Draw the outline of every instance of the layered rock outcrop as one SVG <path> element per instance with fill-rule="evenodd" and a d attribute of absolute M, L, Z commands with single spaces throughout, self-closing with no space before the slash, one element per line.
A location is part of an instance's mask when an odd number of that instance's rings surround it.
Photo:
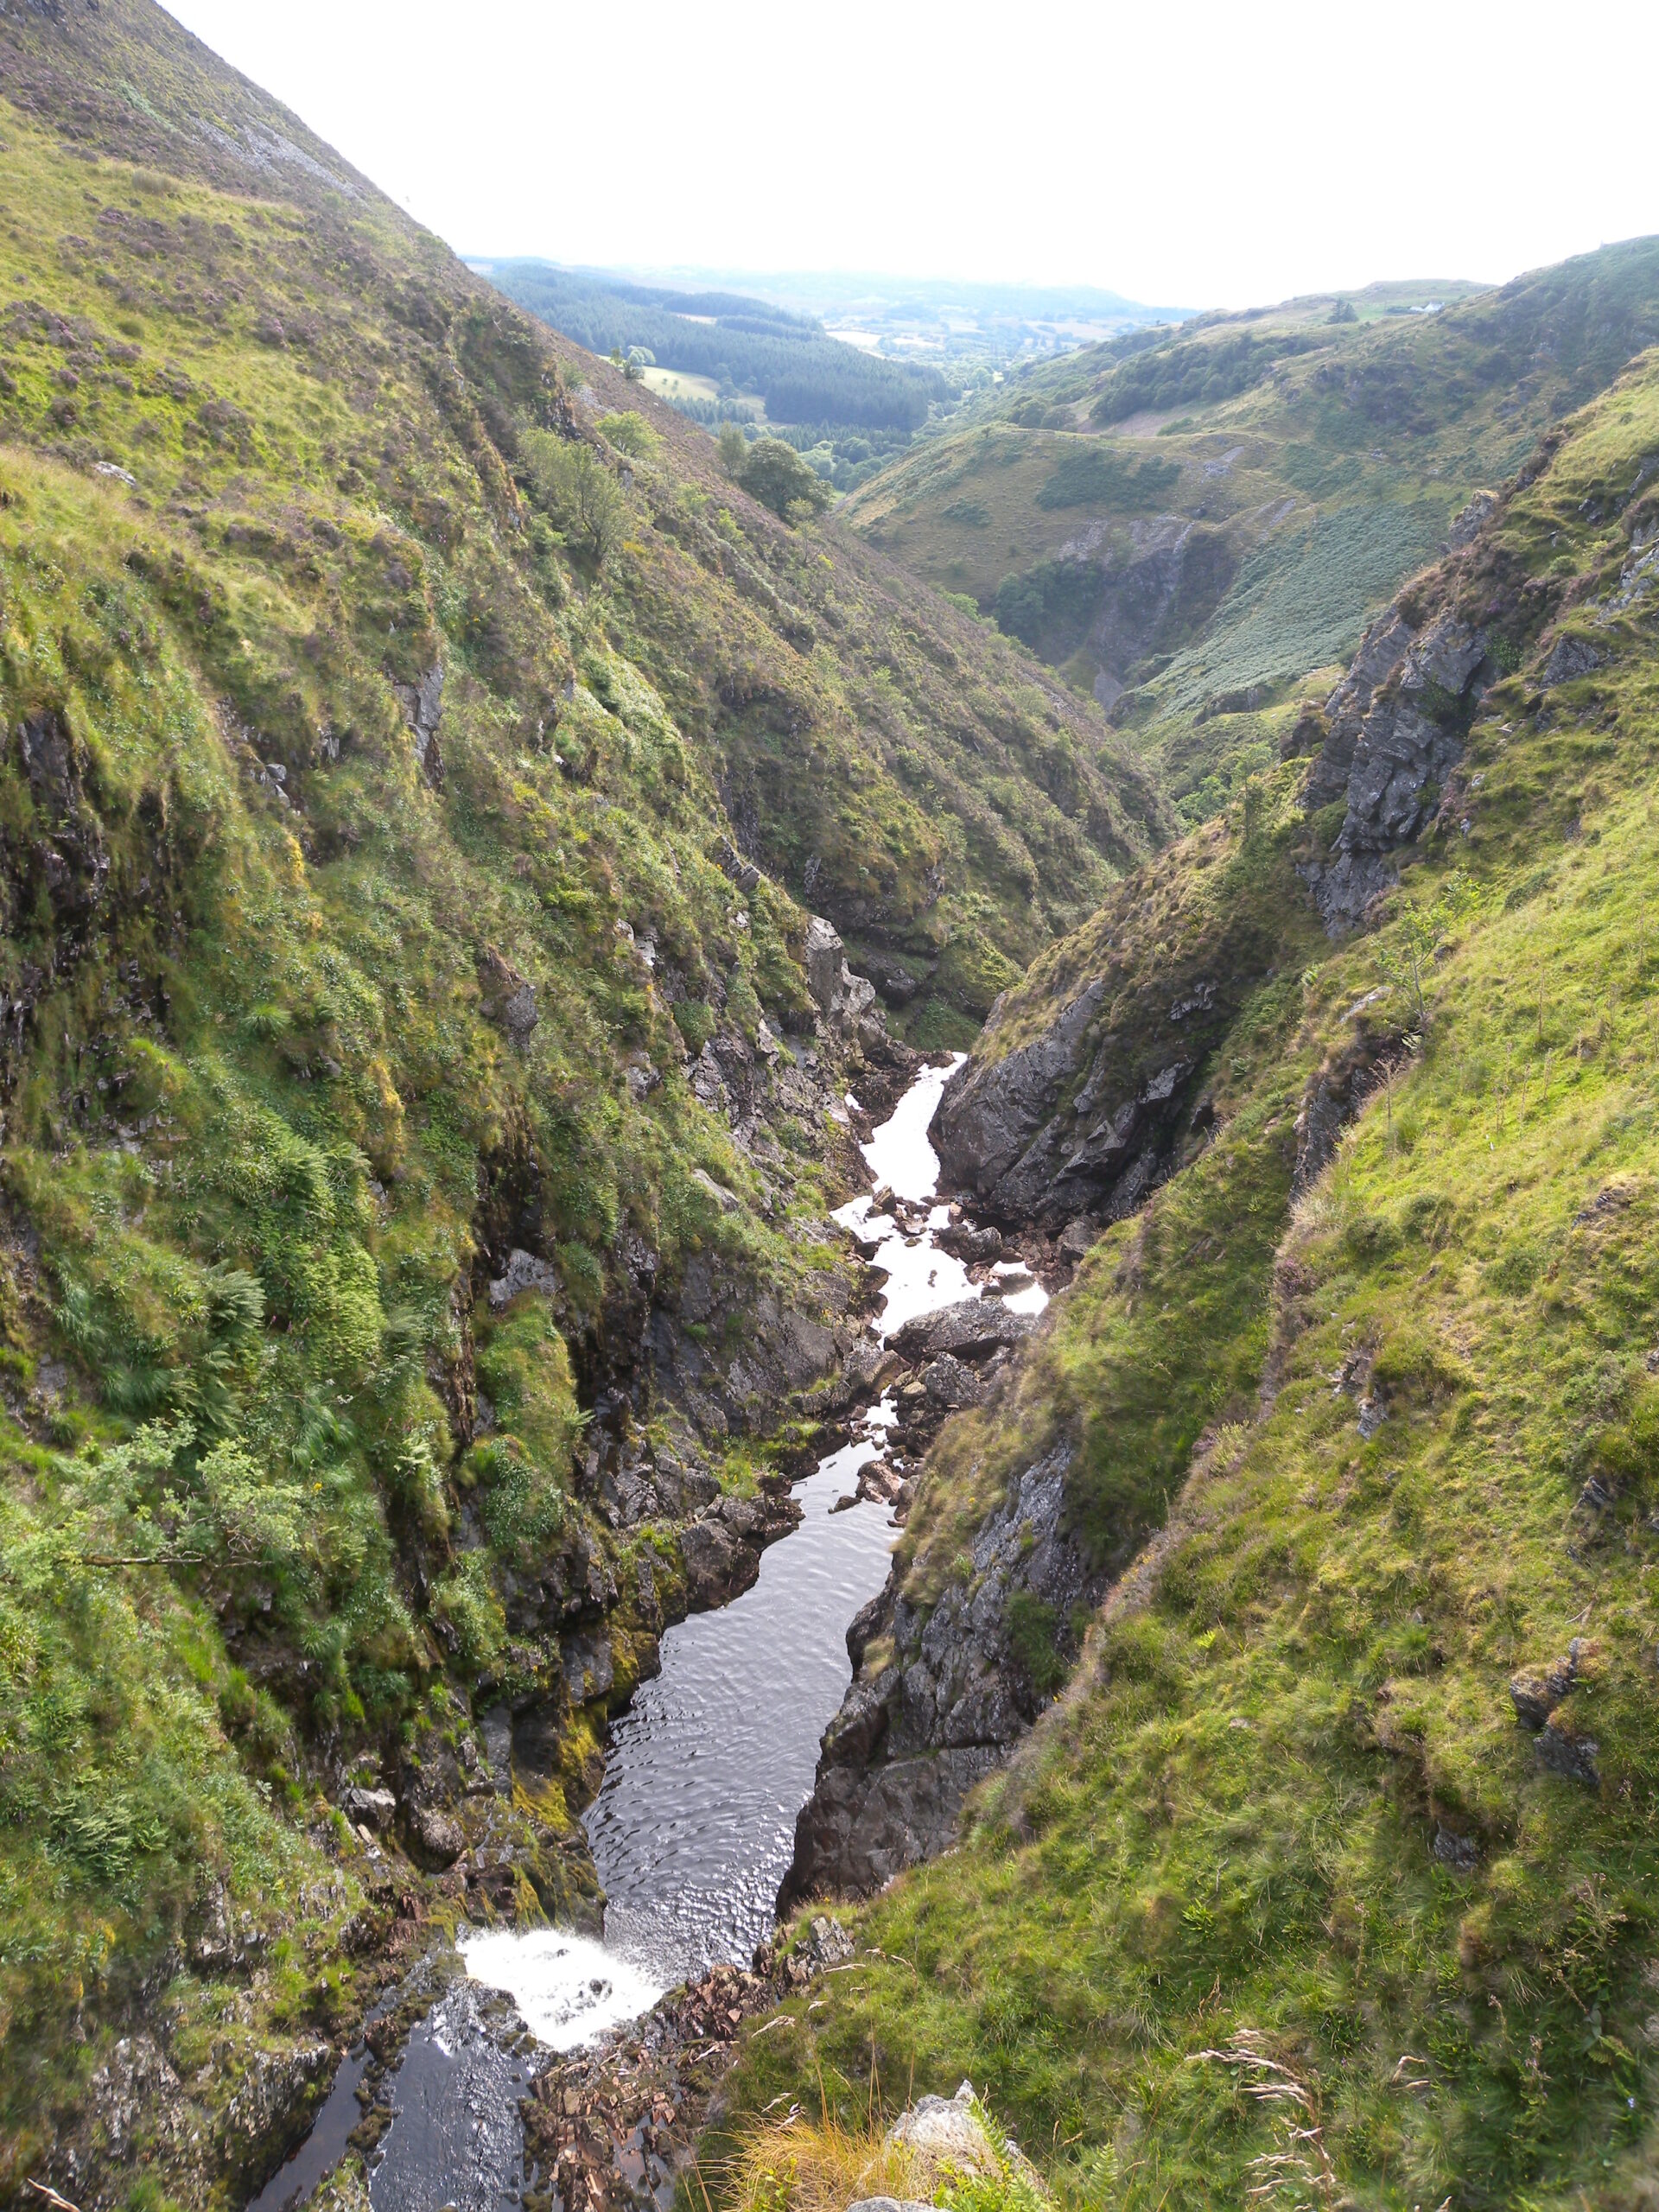
<path fill-rule="evenodd" d="M 982 1207 L 1004 1223 L 1056 1230 L 1085 1214 L 1106 1221 L 1130 1212 L 1158 1180 L 1183 1114 L 1217 993 L 1211 980 L 1169 1004 L 1167 1048 L 1149 1071 L 1137 1076 L 1135 1050 L 1102 1021 L 1108 985 L 1098 977 L 1084 985 L 1039 1036 L 996 1059 L 970 1060 L 946 1088 L 931 1132 L 947 1185 L 973 1193 Z"/>

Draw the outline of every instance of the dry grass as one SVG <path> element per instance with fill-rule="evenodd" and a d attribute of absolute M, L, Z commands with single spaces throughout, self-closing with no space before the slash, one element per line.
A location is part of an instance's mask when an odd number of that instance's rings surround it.
<path fill-rule="evenodd" d="M 747 2138 L 725 2172 L 721 2188 L 710 2200 L 727 2212 L 840 2212 L 861 2198 L 886 2195 L 901 2200 L 919 2196 L 925 2183 L 914 2153 L 906 2145 L 887 2144 L 880 2129 L 848 2130 L 831 2117 L 816 2121 L 794 2110 L 782 2120 L 762 2126 Z"/>

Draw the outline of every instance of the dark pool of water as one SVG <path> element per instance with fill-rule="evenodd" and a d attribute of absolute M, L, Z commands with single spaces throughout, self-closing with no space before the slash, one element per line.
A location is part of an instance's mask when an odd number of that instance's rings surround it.
<path fill-rule="evenodd" d="M 800 1528 L 764 1554 L 756 1586 L 729 1605 L 679 1624 L 664 1637 L 662 1675 L 644 1685 L 615 1726 L 602 1787 L 585 1821 L 607 1897 L 606 1943 L 645 1964 L 666 1986 L 723 1959 L 745 1963 L 772 1928 L 776 1892 L 792 1854 L 796 1815 L 811 1790 L 821 1736 L 851 1677 L 844 1633 L 854 1615 L 882 1586 L 894 1537 L 887 1508 L 864 1501 L 837 1511 L 875 1447 L 867 1440 L 830 1456 L 797 1492 L 804 1510 Z"/>

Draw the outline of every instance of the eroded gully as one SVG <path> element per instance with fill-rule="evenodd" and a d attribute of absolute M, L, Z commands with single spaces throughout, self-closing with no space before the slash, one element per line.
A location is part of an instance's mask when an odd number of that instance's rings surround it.
<path fill-rule="evenodd" d="M 420 2021 L 384 2094 L 394 2114 L 375 2152 L 369 2190 L 374 2212 L 505 2212 L 537 2181 L 527 2166 L 518 2102 L 550 2056 L 580 2050 L 648 2012 L 665 1993 L 724 1961 L 744 1965 L 772 1929 L 779 1885 L 790 1862 L 797 1813 L 811 1790 L 820 1739 L 850 1680 L 845 1630 L 885 1580 L 896 1524 L 880 1495 L 896 1486 L 884 1466 L 896 1408 L 886 1397 L 864 1414 L 850 1441 L 824 1458 L 798 1490 L 804 1516 L 798 1529 L 764 1553 L 757 1584 L 726 1607 L 689 1618 L 663 1636 L 660 1674 L 643 1685 L 614 1727 L 602 1785 L 584 1821 L 607 1899 L 602 1939 L 558 1929 L 463 1929 L 458 1947 L 463 1967 Z M 836 1213 L 886 1280 L 875 1329 L 884 1341 L 914 1317 L 1002 1289 L 997 1279 L 980 1282 L 933 1241 L 948 1210 L 934 1202 L 939 1164 L 925 1135 L 950 1067 L 925 1068 L 863 1148 L 873 1187 Z M 349 2056 L 311 2135 L 258 2198 L 252 2212 L 291 2212 L 338 2159 L 359 2115 L 356 2088 L 365 2062 Z M 1007 1269 L 1004 1300 L 1016 1310 L 1037 1311 L 1046 1294 L 1018 1270 Z"/>

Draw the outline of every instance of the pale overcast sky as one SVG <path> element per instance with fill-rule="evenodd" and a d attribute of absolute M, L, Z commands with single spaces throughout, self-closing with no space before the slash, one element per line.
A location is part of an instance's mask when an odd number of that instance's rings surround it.
<path fill-rule="evenodd" d="M 1645 0 L 1547 10 L 1530 0 L 1278 0 L 1184 7 L 1100 0 L 996 8 L 887 0 L 543 4 L 530 0 L 175 0 L 173 12 L 462 252 L 536 254 L 567 263 L 879 272 L 1103 284 L 1152 303 L 1238 307 L 1387 277 L 1503 278 L 1610 240 L 1659 230 L 1652 96 L 1659 66 L 1659 4 Z"/>

